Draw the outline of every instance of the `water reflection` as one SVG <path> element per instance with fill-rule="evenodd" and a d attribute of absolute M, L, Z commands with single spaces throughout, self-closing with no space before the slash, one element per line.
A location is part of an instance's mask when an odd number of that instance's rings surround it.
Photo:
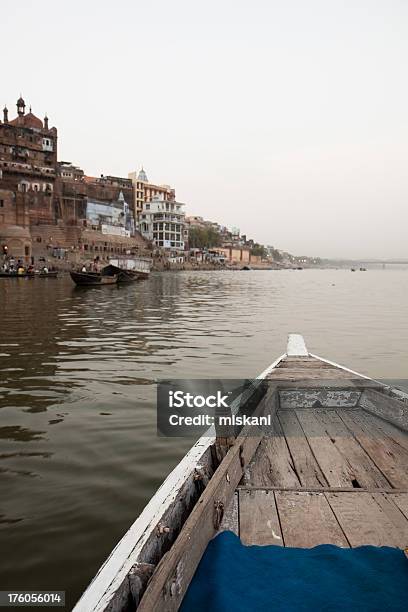
<path fill-rule="evenodd" d="M 284 351 L 286 334 L 291 331 L 303 332 L 312 350 L 375 377 L 407 379 L 407 358 L 408 322 L 406 315 L 408 296 L 408 270 L 395 272 L 369 271 L 362 276 L 345 271 L 177 273 L 154 274 L 149 281 L 126 286 L 82 289 L 75 288 L 68 277 L 52 283 L 3 281 L 0 285 L 0 538 L 1 544 L 0 579 L 9 588 L 66 589 L 69 607 L 161 481 L 191 444 L 185 440 L 157 438 L 155 428 L 155 381 L 160 378 L 252 378 Z"/>

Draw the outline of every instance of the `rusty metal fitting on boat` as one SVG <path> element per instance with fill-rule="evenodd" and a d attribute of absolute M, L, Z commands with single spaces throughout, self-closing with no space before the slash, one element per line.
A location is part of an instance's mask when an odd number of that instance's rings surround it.
<path fill-rule="evenodd" d="M 165 534 L 163 533 L 168 533 L 171 531 L 170 527 L 167 526 L 161 523 L 159 523 L 157 527 L 157 534 L 160 535 Z"/>

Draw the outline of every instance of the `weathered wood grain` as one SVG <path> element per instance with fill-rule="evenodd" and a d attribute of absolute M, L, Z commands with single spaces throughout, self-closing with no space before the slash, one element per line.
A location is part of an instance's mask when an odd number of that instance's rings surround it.
<path fill-rule="evenodd" d="M 351 493 L 324 493 L 352 547 L 365 545 L 402 547 L 405 530 L 401 530 L 401 523 L 397 524 L 392 515 L 393 510 L 384 511 L 384 505 L 393 503 L 380 494 L 362 493 L 358 495 Z"/>
<path fill-rule="evenodd" d="M 300 492 L 349 492 L 357 494 L 362 493 L 376 493 L 399 494 L 404 494 L 408 493 L 408 489 L 397 489 L 389 487 L 385 488 L 376 488 L 368 489 L 348 487 L 332 487 L 328 486 L 306 487 L 286 487 L 241 485 L 241 483 L 237 488 L 238 491 L 243 490 L 254 490 L 277 491 Z"/>
<path fill-rule="evenodd" d="M 332 366 L 327 364 L 316 359 L 308 358 L 309 359 L 287 358 L 281 361 L 277 367 L 277 369 L 286 369 L 290 368 L 299 369 L 314 369 L 319 370 L 326 369 L 337 370 Z"/>
<path fill-rule="evenodd" d="M 258 434 L 255 428 L 245 428 L 218 468 L 185 522 L 181 531 L 173 545 L 164 557 L 160 560 L 137 609 L 143 612 L 152 612 L 152 610 L 165 610 L 171 612 L 178 610 L 185 593 L 208 543 L 220 526 L 225 508 L 227 508 L 233 496 L 235 489 L 243 475 L 245 467 L 251 459 L 262 437 L 262 433 Z M 276 411 L 278 399 L 276 390 L 270 388 L 253 414 L 258 415 Z"/>
<path fill-rule="evenodd" d="M 263 438 L 252 461 L 249 465 L 245 473 L 245 484 L 258 485 L 287 486 L 298 486 L 300 482 L 293 463 L 280 423 L 277 419 L 275 422 L 275 434 Z"/>
<path fill-rule="evenodd" d="M 282 546 L 283 542 L 275 500 L 274 493 L 263 490 L 239 490 L 239 513 L 240 533 L 241 541 L 247 545 L 268 545 L 270 544 Z"/>
<path fill-rule="evenodd" d="M 332 544 L 348 548 L 348 542 L 341 529 L 324 494 L 320 493 L 300 492 L 285 492 L 275 491 L 275 497 L 285 546 L 307 548 L 322 544 Z"/>
<path fill-rule="evenodd" d="M 357 412 L 357 415 L 360 414 L 364 416 L 368 416 L 371 426 L 372 430 L 378 432 L 378 436 L 381 437 L 385 436 L 389 437 L 398 445 L 403 447 L 408 451 L 408 434 L 400 428 L 385 420 L 372 414 L 366 415 L 366 411 L 363 410 L 362 412 Z"/>
<path fill-rule="evenodd" d="M 374 463 L 386 477 L 393 487 L 398 488 L 403 488 L 408 486 L 408 451 L 397 439 L 387 434 L 386 429 L 380 428 L 371 415 L 362 412 L 352 411 L 343 411 L 338 413 L 341 418 L 370 457 Z"/>
<path fill-rule="evenodd" d="M 268 379 L 291 380 L 295 381 L 301 386 L 302 381 L 313 380 L 335 381 L 338 380 L 354 380 L 352 376 L 347 372 L 341 370 L 318 368 L 320 369 L 310 368 L 275 368 L 267 377 Z"/>
<path fill-rule="evenodd" d="M 317 416 L 316 411 L 312 410 L 299 410 L 295 412 L 304 432 L 308 439 L 309 444 L 324 476 L 327 482 L 332 486 L 353 486 L 354 474 L 349 463 L 341 453 L 335 444 L 335 440 L 330 438 L 326 431 L 324 426 Z"/>
<path fill-rule="evenodd" d="M 372 495 L 379 506 L 396 528 L 399 535 L 399 542 L 398 546 L 401 548 L 405 548 L 408 544 L 408 521 L 406 517 L 394 500 L 393 496 L 383 493 L 375 493 Z"/>
<path fill-rule="evenodd" d="M 356 389 L 343 389 L 321 388 L 315 388 L 313 389 L 283 389 L 279 391 L 280 401 L 280 409 L 312 408 L 317 407 L 338 408 L 352 408 L 356 407 L 360 398 L 361 392 Z"/>
<path fill-rule="evenodd" d="M 154 571 L 155 567 L 154 565 L 147 563 L 136 563 L 131 569 L 128 575 L 129 585 L 131 595 L 136 606 L 140 603 L 141 596 L 145 589 Z"/>
<path fill-rule="evenodd" d="M 373 462 L 368 454 L 366 453 L 336 412 L 332 411 L 316 410 L 315 413 L 317 418 L 331 440 L 333 444 L 342 456 L 344 460 L 349 467 L 350 472 L 353 477 L 352 481 L 354 486 L 363 488 L 382 487 L 390 486 L 389 482 Z"/>
<path fill-rule="evenodd" d="M 408 492 L 404 492 L 406 493 L 394 493 L 390 495 L 389 496 L 395 504 L 397 506 L 407 519 L 408 519 Z M 407 542 L 407 548 L 408 546 L 408 540 Z"/>
<path fill-rule="evenodd" d="M 365 410 L 390 422 L 408 432 L 408 406 L 405 402 L 370 389 L 369 390 L 365 390 L 360 399 L 360 406 Z"/>
<path fill-rule="evenodd" d="M 217 533 L 224 531 L 231 531 L 238 536 L 240 535 L 239 520 L 239 508 L 238 491 L 235 491 L 231 500 L 225 511 L 219 528 Z"/>
<path fill-rule="evenodd" d="M 313 454 L 300 424 L 294 411 L 278 411 L 278 417 L 282 427 L 294 466 L 297 476 L 302 486 L 309 487 L 326 485 L 327 481 L 324 476 Z"/>

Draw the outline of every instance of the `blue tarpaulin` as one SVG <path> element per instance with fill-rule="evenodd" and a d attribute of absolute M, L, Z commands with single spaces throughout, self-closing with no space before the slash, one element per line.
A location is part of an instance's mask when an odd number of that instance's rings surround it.
<path fill-rule="evenodd" d="M 180 612 L 246 612 L 250 611 L 293 612 L 311 611 L 350 612 L 408 612 L 408 561 L 402 550 L 386 547 L 364 546 L 352 549 L 342 548 L 332 545 L 321 545 L 310 549 L 288 548 L 277 546 L 244 546 L 233 532 L 223 532 L 210 542 L 186 594 Z"/>

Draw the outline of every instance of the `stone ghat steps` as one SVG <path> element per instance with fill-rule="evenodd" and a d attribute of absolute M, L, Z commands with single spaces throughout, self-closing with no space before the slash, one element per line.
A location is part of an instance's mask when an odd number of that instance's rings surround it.
<path fill-rule="evenodd" d="M 69 249 L 73 246 L 77 245 L 81 234 L 81 229 L 77 227 L 69 227 L 63 228 L 56 225 L 35 225 L 31 227 L 31 231 L 33 246 L 37 252 L 42 251 L 47 252 L 47 246 L 59 247 L 60 248 Z"/>
<path fill-rule="evenodd" d="M 71 256 L 78 251 L 78 247 L 84 257 L 89 257 L 106 252 L 111 253 L 119 253 L 128 250 L 132 251 L 136 249 L 138 253 L 142 253 L 146 250 L 147 244 L 143 237 L 138 233 L 130 238 L 113 235 L 105 235 L 98 231 L 78 226 L 68 226 L 64 227 L 57 225 L 40 224 L 31 226 L 32 245 L 33 255 L 36 257 L 43 257 L 47 258 L 52 256 L 52 247 L 66 249 Z M 146 255 L 150 255 L 147 249 Z"/>

